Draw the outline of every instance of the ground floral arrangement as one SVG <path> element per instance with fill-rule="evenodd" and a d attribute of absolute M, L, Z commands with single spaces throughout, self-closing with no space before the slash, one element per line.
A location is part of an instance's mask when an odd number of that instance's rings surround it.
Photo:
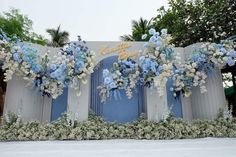
<path fill-rule="evenodd" d="M 191 95 L 191 91 L 193 87 L 199 86 L 202 94 L 207 91 L 205 84 L 207 77 L 215 73 L 216 70 L 225 67 L 226 65 L 230 66 L 234 66 L 236 57 L 235 44 L 233 41 L 227 40 L 223 41 L 219 44 L 213 43 L 203 43 L 200 48 L 195 50 L 195 51 L 188 59 L 183 62 L 180 61 L 180 54 L 173 52 L 174 45 L 170 45 L 171 35 L 167 33 L 166 29 L 161 30 L 161 34 L 154 29 L 149 30 L 150 37 L 149 42 L 145 43 L 144 52 L 139 58 L 137 63 L 131 59 L 124 60 L 117 63 L 115 63 L 115 67 L 123 67 L 121 68 L 112 68 L 109 72 L 108 68 L 104 70 L 104 84 L 100 88 L 100 94 L 102 97 L 102 101 L 105 101 L 107 97 L 111 96 L 110 92 L 116 91 L 118 89 L 125 89 L 127 94 L 128 98 L 132 98 L 132 93 L 131 89 L 135 88 L 132 83 L 138 83 L 148 87 L 153 87 L 157 88 L 159 94 L 161 97 L 164 93 L 167 80 L 170 79 L 173 81 L 172 87 L 168 90 L 172 91 L 174 96 L 176 97 L 182 94 L 187 97 Z M 146 38 L 148 35 L 144 35 Z"/>
<path fill-rule="evenodd" d="M 4 33 L 0 31 L 0 61 L 3 65 L 2 64 L 2 68 L 5 72 L 5 77 L 4 81 L 8 81 L 12 79 L 13 74 L 21 77 L 26 80 L 37 89 L 42 92 L 43 95 L 52 96 L 52 98 L 56 98 L 62 94 L 64 87 L 68 86 L 73 88 L 79 91 L 80 82 L 86 83 L 86 76 L 93 72 L 94 62 L 94 53 L 88 49 L 84 42 L 80 38 L 78 42 L 71 42 L 59 50 L 55 58 L 50 58 L 46 51 L 42 57 L 38 52 L 38 50 L 29 44 L 23 43 L 16 38 L 11 39 L 7 37 Z"/>
<path fill-rule="evenodd" d="M 50 140 L 92 140 L 115 139 L 149 139 L 147 140 L 156 139 L 178 139 L 193 138 L 216 137 L 236 137 L 236 121 L 228 118 L 224 118 L 221 114 L 217 119 L 210 121 L 196 120 L 198 121 L 187 122 L 182 119 L 177 119 L 170 117 L 165 120 L 158 122 L 152 122 L 142 118 L 136 122 L 124 124 L 108 123 L 102 120 L 100 117 L 90 116 L 89 120 L 84 122 L 80 122 L 73 120 L 69 116 L 65 114 L 61 119 L 52 123 L 47 123 L 43 124 L 38 122 L 32 122 L 22 123 L 19 117 L 13 114 L 8 113 L 4 118 L 3 123 L 0 127 L 0 141 L 27 141 Z"/>

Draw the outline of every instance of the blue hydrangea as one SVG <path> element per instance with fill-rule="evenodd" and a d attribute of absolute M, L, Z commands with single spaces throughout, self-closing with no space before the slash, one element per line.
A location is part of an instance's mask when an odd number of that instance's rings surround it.
<path fill-rule="evenodd" d="M 109 75 L 109 70 L 108 69 L 104 69 L 103 72 L 103 78 L 110 76 Z"/>
<path fill-rule="evenodd" d="M 54 71 L 56 70 L 57 66 L 56 64 L 51 64 L 50 67 L 51 70 Z"/>
<path fill-rule="evenodd" d="M 38 64 L 33 64 L 32 66 L 32 70 L 34 73 L 38 73 L 41 72 L 42 68 L 42 66 Z"/>
<path fill-rule="evenodd" d="M 149 34 L 154 35 L 156 32 L 157 31 L 153 28 L 152 27 L 149 31 Z"/>
<path fill-rule="evenodd" d="M 226 61 L 229 66 L 234 66 L 235 64 L 235 60 L 230 57 L 229 57 L 227 61 Z"/>
<path fill-rule="evenodd" d="M 232 50 L 227 54 L 231 57 L 236 58 L 236 51 L 234 50 Z"/>
<path fill-rule="evenodd" d="M 18 53 L 14 53 L 13 55 L 13 59 L 19 63 L 23 60 L 20 58 Z"/>
<path fill-rule="evenodd" d="M 104 83 L 105 85 L 109 85 L 112 81 L 113 80 L 109 77 L 105 77 L 104 79 Z"/>
<path fill-rule="evenodd" d="M 167 29 L 162 29 L 161 32 L 162 35 L 166 35 L 167 33 Z"/>

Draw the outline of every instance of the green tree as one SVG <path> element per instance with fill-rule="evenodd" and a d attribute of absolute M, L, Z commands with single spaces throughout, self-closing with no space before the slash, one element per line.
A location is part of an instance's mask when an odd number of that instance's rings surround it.
<path fill-rule="evenodd" d="M 26 41 L 39 44 L 44 45 L 47 43 L 45 39 L 40 35 L 37 34 L 32 31 L 33 30 L 32 26 L 33 24 L 32 20 L 28 18 L 28 16 L 21 14 L 19 10 L 17 9 L 10 9 L 10 11 L 9 12 L 5 12 L 1 15 L 0 16 L 0 27 L 6 34 L 7 35 L 12 38 L 14 36 L 16 36 L 23 41 Z"/>
<path fill-rule="evenodd" d="M 123 36 L 120 38 L 123 40 L 142 41 L 141 37 L 144 32 L 147 32 L 150 27 L 152 27 L 159 31 L 164 28 L 167 28 L 169 33 L 171 33 L 173 38 L 172 42 L 177 46 L 187 46 L 194 43 L 199 42 L 203 42 L 207 41 L 214 42 L 219 42 L 224 39 L 228 38 L 236 34 L 236 0 L 169 0 L 169 7 L 166 11 L 164 7 L 157 9 L 157 15 L 148 22 L 144 22 L 134 21 L 132 25 L 132 34 Z M 148 23 L 148 27 L 143 27 L 138 24 L 143 23 L 144 25 Z"/>
<path fill-rule="evenodd" d="M 236 34 L 236 22 L 235 18 L 236 14 L 236 0 L 194 0 L 190 1 L 184 0 L 169 0 L 169 8 L 166 12 L 163 8 L 158 10 L 158 15 L 152 19 L 154 19 L 152 24 L 158 31 L 162 28 L 167 28 L 173 37 L 173 43 L 177 46 L 186 46 L 198 42 L 206 42 L 204 41 L 218 42 L 231 36 Z"/>
<path fill-rule="evenodd" d="M 60 26 L 60 25 L 55 29 L 48 29 L 46 30 L 49 34 L 51 37 L 51 41 L 50 45 L 54 47 L 61 47 L 65 45 L 67 42 L 68 44 L 69 38 L 69 33 L 66 31 L 61 31 Z"/>
<path fill-rule="evenodd" d="M 137 21 L 133 20 L 132 23 L 132 34 L 130 35 L 124 35 L 120 37 L 122 41 L 143 41 L 146 39 L 142 39 L 142 35 L 147 34 L 149 29 L 150 29 L 150 21 L 147 20 L 142 18 L 142 17 L 138 20 L 140 21 Z"/>

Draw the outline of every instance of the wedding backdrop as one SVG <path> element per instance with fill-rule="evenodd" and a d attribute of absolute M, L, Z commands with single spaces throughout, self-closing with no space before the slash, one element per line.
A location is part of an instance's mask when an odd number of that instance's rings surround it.
<path fill-rule="evenodd" d="M 135 121 L 142 115 L 146 116 L 149 121 L 159 121 L 165 119 L 170 115 L 187 120 L 200 119 L 215 119 L 220 110 L 227 109 L 220 70 L 226 66 L 234 66 L 236 54 L 233 41 L 229 40 L 222 41 L 221 43 L 198 43 L 184 47 L 176 47 L 170 44 L 171 36 L 166 29 L 162 29 L 160 33 L 155 31 L 155 29 L 150 29 L 148 34 L 143 36 L 143 38 L 149 38 L 149 42 L 85 42 L 80 39 L 76 42 L 71 42 L 61 48 L 54 48 L 21 42 L 17 38 L 11 39 L 1 32 L 1 36 L 0 59 L 3 64 L 2 68 L 5 72 L 5 77 L 4 81 L 8 81 L 4 110 L 5 113 L 12 112 L 20 115 L 23 121 L 29 121 L 36 120 L 42 122 L 48 122 L 56 120 L 65 112 L 70 112 L 73 118 L 81 121 L 88 120 L 89 109 L 96 115 L 102 117 L 105 121 L 122 123 Z"/>

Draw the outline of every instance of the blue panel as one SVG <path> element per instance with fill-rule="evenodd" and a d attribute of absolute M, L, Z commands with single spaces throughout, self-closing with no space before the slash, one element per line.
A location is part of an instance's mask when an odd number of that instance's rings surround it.
<path fill-rule="evenodd" d="M 52 100 L 51 116 L 51 121 L 57 120 L 61 115 L 63 113 L 67 111 L 68 93 L 68 88 L 64 88 L 63 92 L 62 96 L 61 94 L 58 98 Z"/>
<path fill-rule="evenodd" d="M 171 86 L 172 88 L 173 80 L 171 79 L 170 78 L 167 82 L 166 86 L 167 90 L 166 88 L 167 92 L 167 99 L 168 105 L 171 110 L 171 113 L 176 117 L 180 118 L 184 117 L 182 115 L 182 105 L 181 101 L 180 96 L 176 97 L 174 97 L 173 92 L 170 91 Z"/>
<path fill-rule="evenodd" d="M 138 98 L 137 93 L 133 93 L 133 95 L 134 95 L 132 99 L 128 99 L 124 90 L 120 90 L 119 93 L 121 97 L 116 99 L 114 98 L 116 97 L 112 96 L 108 99 L 106 103 L 102 104 L 103 106 L 103 112 L 102 117 L 107 121 L 112 122 L 116 121 L 117 122 L 121 122 L 121 123 L 133 121 L 138 119 L 139 117 L 139 111 Z"/>
<path fill-rule="evenodd" d="M 99 116 L 103 117 L 106 121 L 112 122 L 116 122 L 121 123 L 130 122 L 138 119 L 140 115 L 140 113 L 145 112 L 144 101 L 144 95 L 145 95 L 143 86 L 137 86 L 137 89 L 133 90 L 133 95 L 132 99 L 128 99 L 124 90 L 120 90 L 116 92 L 111 92 L 111 96 L 109 97 L 105 103 L 101 103 L 101 100 L 99 94 L 99 90 L 97 90 L 97 87 L 103 83 L 103 78 L 102 73 L 103 69 L 110 69 L 115 61 L 116 63 L 118 59 L 118 57 L 117 56 L 113 56 L 105 59 L 101 61 L 97 67 L 96 66 L 95 71 L 92 75 L 91 80 L 91 108 L 96 115 Z"/>

